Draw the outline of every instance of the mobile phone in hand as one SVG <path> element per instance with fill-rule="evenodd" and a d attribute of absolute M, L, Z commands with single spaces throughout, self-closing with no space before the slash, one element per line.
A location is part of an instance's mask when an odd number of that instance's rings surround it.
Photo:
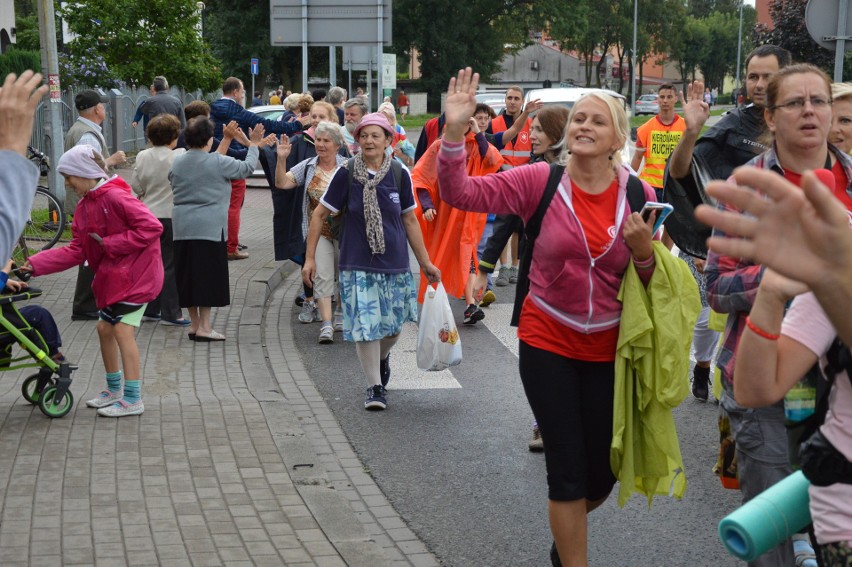
<path fill-rule="evenodd" d="M 655 235 L 665 220 L 673 211 L 673 206 L 667 203 L 651 202 L 646 202 L 641 211 L 640 214 L 644 222 L 647 222 L 650 217 L 652 212 L 656 212 L 656 216 L 652 232 Z"/>

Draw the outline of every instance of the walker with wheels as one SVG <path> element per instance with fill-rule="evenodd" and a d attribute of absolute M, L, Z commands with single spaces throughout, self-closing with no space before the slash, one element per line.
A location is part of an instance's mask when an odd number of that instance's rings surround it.
<path fill-rule="evenodd" d="M 27 377 L 22 384 L 22 395 L 27 402 L 38 405 L 41 411 L 47 416 L 53 418 L 62 418 L 72 409 L 74 400 L 70 390 L 71 374 L 77 367 L 67 362 L 57 362 L 49 356 L 47 346 L 41 334 L 28 323 L 18 310 L 15 303 L 28 300 L 41 295 L 42 291 L 32 288 L 27 288 L 17 293 L 0 295 L 0 372 L 29 368 L 38 368 L 38 372 Z M 17 356 L 12 352 L 15 344 L 19 345 L 26 353 Z"/>

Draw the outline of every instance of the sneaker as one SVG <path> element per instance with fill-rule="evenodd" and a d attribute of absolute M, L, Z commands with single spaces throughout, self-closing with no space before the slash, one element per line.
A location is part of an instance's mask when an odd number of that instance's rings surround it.
<path fill-rule="evenodd" d="M 86 406 L 93 408 L 101 408 L 112 405 L 122 399 L 123 395 L 123 391 L 114 392 L 107 390 L 103 390 L 97 397 L 87 401 Z"/>
<path fill-rule="evenodd" d="M 463 324 L 468 325 L 472 325 L 481 320 L 485 318 L 485 313 L 478 307 L 474 304 L 470 304 L 464 312 Z"/>
<path fill-rule="evenodd" d="M 480 302 L 480 307 L 486 307 L 496 301 L 496 296 L 492 290 L 489 287 L 484 294 Z"/>
<path fill-rule="evenodd" d="M 303 323 L 310 323 L 314 322 L 318 314 L 318 310 L 315 301 L 311 300 L 312 301 L 305 301 L 302 306 L 301 311 L 298 317 L 299 321 Z"/>
<path fill-rule="evenodd" d="M 809 538 L 808 534 L 795 534 L 791 537 L 794 553 L 796 567 L 817 567 L 816 555 Z"/>
<path fill-rule="evenodd" d="M 333 337 L 334 331 L 333 327 L 330 325 L 324 325 L 321 329 L 318 339 L 318 344 L 332 344 L 334 341 Z"/>
<path fill-rule="evenodd" d="M 300 292 L 297 296 L 294 301 L 295 305 L 300 307 L 304 305 L 305 300 L 305 296 L 304 292 Z"/>
<path fill-rule="evenodd" d="M 388 353 L 387 357 L 383 360 L 380 361 L 380 369 L 381 383 L 383 388 L 386 388 L 390 378 L 391 374 L 389 362 L 390 358 L 390 353 Z"/>
<path fill-rule="evenodd" d="M 535 424 L 533 428 L 533 436 L 528 445 L 529 450 L 533 452 L 540 452 L 544 450 L 543 440 L 541 434 L 538 424 Z"/>
<path fill-rule="evenodd" d="M 385 396 L 385 389 L 379 385 L 368 387 L 367 396 L 365 403 L 365 409 L 370 410 L 383 410 L 387 408 L 387 402 Z"/>
<path fill-rule="evenodd" d="M 513 266 L 510 270 L 511 270 L 509 276 L 509 283 L 512 284 L 517 284 L 518 280 L 518 270 L 519 270 L 517 266 Z"/>
<path fill-rule="evenodd" d="M 509 286 L 509 282 L 511 270 L 511 266 L 502 266 L 499 271 L 497 277 L 494 282 L 496 286 L 501 287 Z"/>
<path fill-rule="evenodd" d="M 185 318 L 178 318 L 180 319 L 171 320 L 161 319 L 160 322 L 161 325 L 171 326 L 186 327 L 190 326 L 191 321 Z"/>
<path fill-rule="evenodd" d="M 142 320 L 144 322 L 159 322 L 161 319 L 160 315 L 143 315 Z"/>
<path fill-rule="evenodd" d="M 696 365 L 693 371 L 692 392 L 694 397 L 699 400 L 707 402 L 709 395 L 710 368 L 700 367 Z"/>
<path fill-rule="evenodd" d="M 342 312 L 338 311 L 334 313 L 333 323 L 333 327 L 335 332 L 343 332 L 343 319 Z"/>
<path fill-rule="evenodd" d="M 129 404 L 122 399 L 110 406 L 99 409 L 97 413 L 101 416 L 106 417 L 121 417 L 126 416 L 139 415 L 144 412 L 144 406 L 142 401 L 131 404 Z"/>

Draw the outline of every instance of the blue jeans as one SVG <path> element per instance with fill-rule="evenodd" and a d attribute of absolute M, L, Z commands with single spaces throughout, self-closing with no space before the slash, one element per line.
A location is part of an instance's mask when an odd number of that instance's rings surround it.
<path fill-rule="evenodd" d="M 484 253 L 488 239 L 490 238 L 493 233 L 493 222 L 487 222 L 484 229 L 482 236 L 477 248 L 477 260 Z M 492 285 L 492 274 L 488 272 L 487 277 L 487 288 L 491 289 Z"/>
<path fill-rule="evenodd" d="M 20 313 L 34 329 L 39 332 L 47 345 L 48 349 L 48 353 L 51 357 L 58 352 L 59 347 L 61 347 L 61 339 L 59 331 L 52 314 L 45 308 L 39 305 L 27 305 L 19 308 Z"/>

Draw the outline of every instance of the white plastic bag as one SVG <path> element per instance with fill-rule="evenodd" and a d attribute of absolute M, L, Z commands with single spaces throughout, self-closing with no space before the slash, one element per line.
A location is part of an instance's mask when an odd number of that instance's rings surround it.
<path fill-rule="evenodd" d="M 459 335 L 444 287 L 439 281 L 436 288 L 428 285 L 419 322 L 417 345 L 417 363 L 419 370 L 438 371 L 460 364 L 462 360 L 462 347 Z"/>

